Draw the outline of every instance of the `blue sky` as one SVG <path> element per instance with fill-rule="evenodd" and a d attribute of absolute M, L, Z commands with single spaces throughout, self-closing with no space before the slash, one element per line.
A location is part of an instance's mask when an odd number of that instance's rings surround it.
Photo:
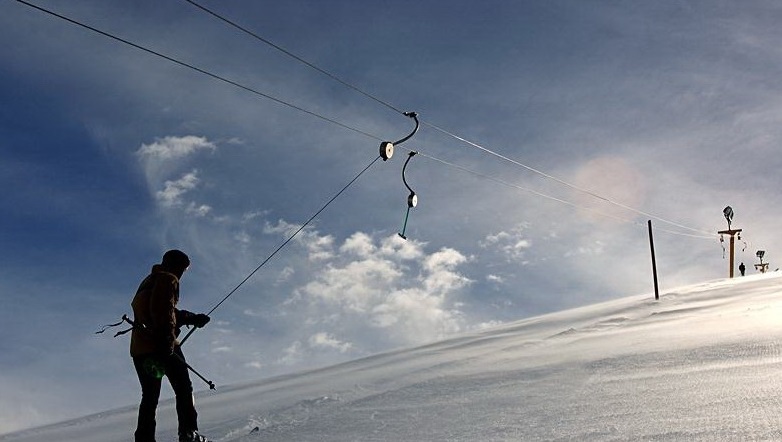
<path fill-rule="evenodd" d="M 662 288 L 726 276 L 728 267 L 716 231 L 727 227 L 721 211 L 727 204 L 735 208 L 734 226 L 745 229 L 737 259 L 753 264 L 759 248 L 776 268 L 780 154 L 782 7 L 773 2 L 502 2 L 352 2 L 206 2 L 202 4 L 399 110 L 419 112 L 422 129 L 387 162 L 379 161 L 213 314 L 213 322 L 184 346 L 192 363 L 220 385 L 307 369 L 546 312 L 652 290 L 646 220 L 652 218 Z M 37 1 L 33 3 L 342 124 L 336 124 L 256 95 L 10 0 L 0 4 L 0 97 L 0 259 L 0 385 L 0 432 L 137 402 L 139 395 L 124 339 L 93 335 L 94 330 L 127 312 L 135 287 L 168 247 L 189 252 L 194 265 L 183 279 L 181 308 L 207 312 L 377 155 L 380 140 L 397 140 L 411 131 L 413 121 L 231 27 L 185 2 Z M 422 152 L 410 161 L 406 178 L 420 198 L 410 215 L 406 242 L 397 236 L 405 216 L 407 191 L 400 178 L 408 148 Z"/>

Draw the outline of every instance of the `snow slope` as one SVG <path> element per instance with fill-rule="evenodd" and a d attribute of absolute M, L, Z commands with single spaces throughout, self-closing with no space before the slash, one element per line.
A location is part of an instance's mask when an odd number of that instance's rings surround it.
<path fill-rule="evenodd" d="M 658 302 L 649 294 L 532 318 L 416 348 L 392 352 L 310 372 L 241 385 L 218 387 L 218 392 L 203 392 L 197 397 L 202 432 L 216 441 L 435 441 L 598 440 L 782 440 L 782 278 L 776 273 L 688 286 L 664 293 Z M 0 437 L 1 442 L 59 441 L 104 442 L 132 441 L 136 405 L 67 422 Z M 167 401 L 159 410 L 158 441 L 175 441 L 174 405 Z"/>

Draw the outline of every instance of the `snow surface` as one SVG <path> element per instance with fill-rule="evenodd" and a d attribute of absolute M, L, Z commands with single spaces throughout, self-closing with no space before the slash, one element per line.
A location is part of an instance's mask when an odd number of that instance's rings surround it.
<path fill-rule="evenodd" d="M 215 441 L 370 441 L 665 440 L 782 440 L 782 281 L 779 273 L 715 281 L 665 292 L 657 302 L 648 294 L 532 318 L 416 348 L 391 352 L 327 368 L 243 385 L 219 386 L 216 392 L 204 391 L 196 396 L 202 432 Z M 0 441 L 125 442 L 132 440 L 136 411 L 136 405 L 58 424 L 2 436 Z M 173 403 L 162 403 L 158 415 L 158 442 L 174 441 L 176 432 Z"/>

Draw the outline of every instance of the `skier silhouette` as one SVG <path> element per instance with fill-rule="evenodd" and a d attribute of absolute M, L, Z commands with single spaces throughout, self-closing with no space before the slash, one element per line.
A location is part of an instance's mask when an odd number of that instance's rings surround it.
<path fill-rule="evenodd" d="M 202 327 L 208 323 L 210 318 L 204 314 L 196 314 L 176 308 L 179 298 L 179 280 L 190 265 L 189 256 L 178 250 L 169 250 L 164 255 L 161 263 L 153 266 L 151 272 L 141 283 L 131 303 L 135 319 L 131 337 L 130 351 L 142 390 L 142 398 L 139 408 L 135 442 L 155 442 L 156 410 L 158 404 L 163 376 L 167 376 L 175 394 L 179 438 L 179 442 L 208 442 L 207 438 L 198 433 L 197 416 L 193 395 L 193 389 L 184 355 L 176 338 L 182 325 Z"/>
<path fill-rule="evenodd" d="M 746 268 L 743 262 L 742 261 L 738 267 L 742 277 L 743 275 L 744 277 Z"/>

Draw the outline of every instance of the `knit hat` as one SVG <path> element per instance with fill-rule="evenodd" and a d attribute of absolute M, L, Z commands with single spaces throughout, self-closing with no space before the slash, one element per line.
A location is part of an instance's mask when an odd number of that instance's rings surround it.
<path fill-rule="evenodd" d="M 166 252 L 163 256 L 161 265 L 168 269 L 185 269 L 189 267 L 190 263 L 189 257 L 183 252 L 179 250 L 173 249 Z"/>

